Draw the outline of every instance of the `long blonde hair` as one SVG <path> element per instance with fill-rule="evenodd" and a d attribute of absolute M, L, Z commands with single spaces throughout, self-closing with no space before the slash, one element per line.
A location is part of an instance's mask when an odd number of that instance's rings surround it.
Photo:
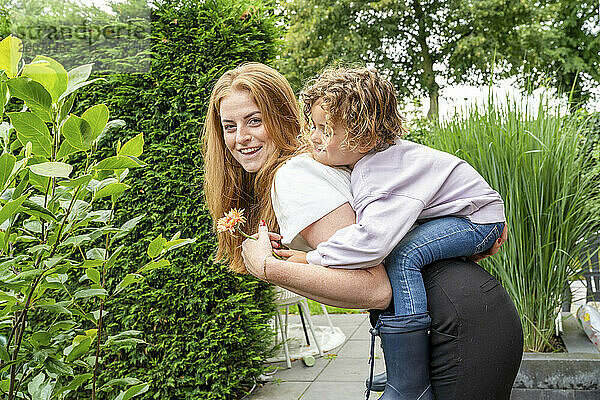
<path fill-rule="evenodd" d="M 292 89 L 286 78 L 275 70 L 261 63 L 247 63 L 224 73 L 217 81 L 212 91 L 203 131 L 204 179 L 204 192 L 208 208 L 213 220 L 213 226 L 216 231 L 216 221 L 232 208 L 244 209 L 247 221 L 243 229 L 248 233 L 256 232 L 260 219 L 265 220 L 270 231 L 278 231 L 279 228 L 271 202 L 271 187 L 277 168 L 294 155 L 302 151 L 299 139 L 302 122 L 302 115 Z M 223 98 L 235 91 L 245 91 L 250 93 L 262 115 L 265 128 L 276 149 L 257 173 L 249 173 L 235 160 L 225 145 L 220 113 L 220 104 Z M 243 237 L 226 233 L 217 233 L 218 241 L 217 260 L 228 261 L 230 269 L 239 273 L 247 273 L 241 254 L 241 245 Z"/>

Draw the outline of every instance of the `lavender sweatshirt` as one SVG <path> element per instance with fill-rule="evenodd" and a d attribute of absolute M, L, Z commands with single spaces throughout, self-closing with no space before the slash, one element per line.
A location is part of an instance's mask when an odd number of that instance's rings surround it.
<path fill-rule="evenodd" d="M 504 204 L 499 194 L 491 188 L 478 172 L 466 162 L 450 154 L 408 141 L 399 140 L 396 144 L 382 151 L 367 154 L 356 163 L 351 175 L 351 187 L 357 223 L 337 231 L 329 240 L 318 245 L 316 249 L 307 254 L 307 261 L 311 264 L 348 269 L 367 268 L 380 264 L 406 234 L 417 220 L 447 216 L 457 216 L 466 217 L 474 223 L 482 224 L 504 222 Z"/>

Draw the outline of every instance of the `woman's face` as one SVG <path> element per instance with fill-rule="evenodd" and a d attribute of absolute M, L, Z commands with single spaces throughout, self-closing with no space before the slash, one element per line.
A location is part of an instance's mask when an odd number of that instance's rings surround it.
<path fill-rule="evenodd" d="M 221 100 L 220 107 L 221 122 L 226 146 L 233 156 L 247 172 L 254 173 L 260 170 L 268 158 L 275 150 L 275 145 L 269 136 L 263 123 L 263 118 L 253 98 L 249 92 L 236 90 Z"/>

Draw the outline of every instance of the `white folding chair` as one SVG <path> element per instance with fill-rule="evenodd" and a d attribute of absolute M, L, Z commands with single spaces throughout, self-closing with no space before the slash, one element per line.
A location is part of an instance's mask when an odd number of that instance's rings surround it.
<path fill-rule="evenodd" d="M 287 339 L 289 306 L 298 305 L 301 317 L 306 319 L 314 341 L 318 350 L 318 354 L 323 356 L 323 352 L 321 344 L 316 335 L 311 315 L 306 298 L 281 287 L 275 286 L 275 302 L 277 309 L 275 324 L 275 329 L 278 329 L 281 334 L 286 360 L 287 367 L 291 369 L 291 359 Z M 331 330 L 333 331 L 333 325 L 324 305 L 321 305 L 329 324 Z M 285 308 L 285 323 L 283 320 L 279 310 Z M 304 326 L 306 337 L 308 341 L 308 336 L 306 332 L 306 327 Z"/>

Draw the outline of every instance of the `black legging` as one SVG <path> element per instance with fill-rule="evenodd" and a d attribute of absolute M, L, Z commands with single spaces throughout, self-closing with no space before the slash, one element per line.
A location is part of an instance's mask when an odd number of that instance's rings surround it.
<path fill-rule="evenodd" d="M 523 335 L 520 320 L 512 301 L 500 283 L 485 270 L 473 262 L 455 259 L 436 262 L 424 268 L 423 275 L 428 301 L 428 307 L 432 322 L 430 338 L 430 378 L 436 400 L 508 400 L 514 380 L 518 371 L 523 351 Z M 370 319 L 373 324 L 378 314 L 373 312 Z"/>

